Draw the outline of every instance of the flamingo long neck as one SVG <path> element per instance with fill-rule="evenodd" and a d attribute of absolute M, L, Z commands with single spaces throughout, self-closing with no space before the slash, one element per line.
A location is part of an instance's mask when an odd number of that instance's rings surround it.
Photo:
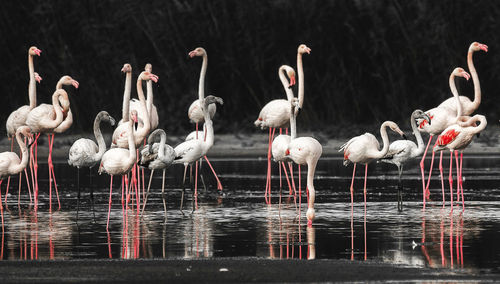
<path fill-rule="evenodd" d="M 472 128 L 474 129 L 473 132 L 474 133 L 476 134 L 484 130 L 487 125 L 487 121 L 485 116 L 481 115 L 477 115 L 475 120 L 479 122 L 480 124 L 477 126 Z"/>
<path fill-rule="evenodd" d="M 149 115 L 151 121 L 152 115 L 153 97 L 154 97 L 153 92 L 153 84 L 152 80 L 148 80 L 146 84 L 147 90 L 147 95 L 146 102 L 148 115 Z"/>
<path fill-rule="evenodd" d="M 63 82 L 63 78 L 62 78 L 57 82 L 56 86 L 56 90 L 61 89 L 62 89 Z"/>
<path fill-rule="evenodd" d="M 205 82 L 205 78 L 208 62 L 208 57 L 206 53 L 206 51 L 203 55 L 203 60 L 201 69 L 200 73 L 199 84 L 199 89 L 198 89 L 200 105 L 202 103 L 204 98 L 205 98 L 204 88 Z"/>
<path fill-rule="evenodd" d="M 54 120 L 49 119 L 49 121 L 46 125 L 47 128 L 55 129 L 56 128 L 60 125 L 63 120 L 63 113 L 59 103 L 59 98 L 63 96 L 61 93 L 57 93 L 52 96 L 52 103 L 54 111 L 56 116 Z"/>
<path fill-rule="evenodd" d="M 286 77 L 284 73 L 285 68 L 280 68 L 279 71 L 279 77 L 287 96 L 287 99 L 291 106 L 290 115 L 290 121 L 291 139 L 295 139 L 296 137 L 296 117 L 294 113 L 294 109 L 296 109 L 292 106 L 292 102 L 294 98 L 293 90 L 289 87 L 290 84 Z"/>
<path fill-rule="evenodd" d="M 309 192 L 308 206 L 308 210 L 310 208 L 314 209 L 315 196 L 314 179 L 315 170 L 317 162 L 316 160 L 308 164 L 307 181 L 307 188 Z"/>
<path fill-rule="evenodd" d="M 127 123 L 129 123 L 129 127 L 128 128 L 129 132 L 128 139 L 128 146 L 129 152 L 128 163 L 133 164 L 135 163 L 137 158 L 135 142 L 135 138 L 133 128 L 134 123 L 133 120 L 131 120 Z"/>
<path fill-rule="evenodd" d="M 381 125 L 380 129 L 380 133 L 383 141 L 383 146 L 382 150 L 376 152 L 373 158 L 377 159 L 381 158 L 386 155 L 389 149 L 389 140 L 386 128 L 387 126 L 387 122 L 385 122 Z"/>
<path fill-rule="evenodd" d="M 139 77 L 137 81 L 137 91 L 140 102 L 141 108 L 142 108 L 141 112 L 145 113 L 148 115 L 144 115 L 143 120 L 143 126 L 138 129 L 135 134 L 135 135 L 139 142 L 140 143 L 150 131 L 150 119 L 148 113 L 147 114 L 147 109 L 145 97 L 143 91 L 142 83 L 142 79 Z"/>
<path fill-rule="evenodd" d="M 21 162 L 18 164 L 12 166 L 9 170 L 12 174 L 18 173 L 25 169 L 28 163 L 28 151 L 26 145 L 21 136 L 22 135 L 19 131 L 16 134 L 16 139 L 19 146 L 21 150 L 22 154 Z"/>
<path fill-rule="evenodd" d="M 207 104 L 204 112 L 205 126 L 205 137 L 204 146 L 207 152 L 213 145 L 214 143 L 214 134 L 213 123 L 210 117 L 210 116 L 208 109 L 208 105 Z"/>
<path fill-rule="evenodd" d="M 160 160 L 164 160 L 166 159 L 165 154 L 166 135 L 166 134 L 163 130 L 161 133 L 160 131 L 160 141 L 158 153 L 158 157 Z"/>
<path fill-rule="evenodd" d="M 297 55 L 297 61 L 298 81 L 298 93 L 299 107 L 302 108 L 304 99 L 304 74 L 303 70 L 302 53 L 298 52 Z"/>
<path fill-rule="evenodd" d="M 452 93 L 456 100 L 457 104 L 457 113 L 456 118 L 458 121 L 458 119 L 462 114 L 463 111 L 462 104 L 461 104 L 459 96 L 458 91 L 455 84 L 455 75 L 452 73 L 449 78 L 449 83 L 450 89 Z"/>
<path fill-rule="evenodd" d="M 102 115 L 98 115 L 95 120 L 94 122 L 93 129 L 96 140 L 98 144 L 98 151 L 94 156 L 94 161 L 99 161 L 102 157 L 106 150 L 106 145 L 100 129 L 100 124 L 102 120 Z"/>
<path fill-rule="evenodd" d="M 36 82 L 34 72 L 34 68 L 33 57 L 30 53 L 29 55 L 28 53 L 29 76 L 30 76 L 29 82 L 28 95 L 29 93 L 30 110 L 34 109 L 36 106 Z"/>
<path fill-rule="evenodd" d="M 418 129 L 416 122 L 415 114 L 412 114 L 410 121 L 410 122 L 414 136 L 415 135 L 417 142 L 417 147 L 416 151 L 413 151 L 412 156 L 415 157 L 419 156 L 423 153 L 425 149 L 425 145 L 420 132 Z"/>
<path fill-rule="evenodd" d="M 479 78 L 473 62 L 473 55 L 474 51 L 473 50 L 469 50 L 467 57 L 468 68 L 473 80 L 474 88 L 474 99 L 472 103 L 472 107 L 475 111 L 479 106 L 481 102 L 481 90 Z"/>
<path fill-rule="evenodd" d="M 131 72 L 126 72 L 125 88 L 123 97 L 122 116 L 122 121 L 125 122 L 129 120 L 129 114 L 130 116 L 129 110 L 131 91 L 131 86 L 132 76 Z"/>

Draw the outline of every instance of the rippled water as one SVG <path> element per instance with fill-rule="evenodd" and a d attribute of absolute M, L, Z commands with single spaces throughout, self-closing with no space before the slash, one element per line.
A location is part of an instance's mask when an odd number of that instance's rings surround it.
<path fill-rule="evenodd" d="M 403 212 L 398 212 L 396 204 L 397 178 L 395 167 L 383 164 L 370 164 L 368 176 L 367 214 L 365 220 L 362 191 L 364 168 L 359 166 L 355 186 L 355 201 L 351 228 L 351 212 L 349 187 L 353 167 L 344 168 L 339 158 L 325 158 L 319 162 L 316 184 L 316 218 L 312 228 L 307 228 L 305 215 L 307 198 L 303 188 L 301 215 L 299 219 L 293 197 L 289 195 L 287 186 L 283 186 L 283 197 L 279 206 L 279 176 L 276 163 L 274 167 L 272 205 L 267 205 L 264 200 L 266 161 L 262 159 L 213 159 L 212 164 L 220 176 L 224 189 L 220 194 L 209 168 L 204 164 L 203 175 L 208 187 L 206 191 L 200 183 L 200 193 L 196 200 L 197 209 L 192 214 L 192 191 L 188 189 L 183 214 L 179 210 L 183 167 L 173 167 L 167 171 L 166 187 L 168 212 L 165 224 L 161 194 L 161 173 L 156 173 L 144 217 L 138 217 L 134 199 L 130 202 L 128 210 L 122 211 L 120 179 L 115 178 L 109 234 L 106 230 L 109 190 L 109 176 L 97 176 L 93 171 L 92 184 L 95 196 L 95 217 L 90 207 L 88 170 L 81 170 L 82 197 L 78 224 L 76 220 L 76 170 L 62 163 L 55 165 L 62 208 L 58 211 L 55 195 L 53 201 L 54 213 L 49 213 L 46 165 L 40 165 L 40 203 L 37 215 L 30 206 L 27 188 L 23 185 L 20 210 L 17 197 L 18 178 L 12 179 L 4 219 L 0 259 L 149 258 L 193 258 L 247 256 L 282 258 L 376 259 L 386 262 L 420 266 L 496 270 L 500 263 L 500 247 L 497 241 L 500 224 L 499 156 L 466 157 L 464 165 L 466 211 L 462 214 L 458 207 L 450 214 L 448 182 L 445 178 L 446 207 L 442 209 L 439 177 L 436 170 L 431 185 L 431 202 L 427 203 L 426 211 L 422 211 L 420 172 L 416 162 L 408 166 L 403 178 L 405 204 Z M 305 183 L 305 166 L 302 170 L 303 178 L 302 187 Z M 444 169 L 448 167 L 448 159 L 444 159 Z M 295 167 L 295 181 L 298 186 L 297 171 Z M 1 189 L 4 195 L 6 181 Z"/>

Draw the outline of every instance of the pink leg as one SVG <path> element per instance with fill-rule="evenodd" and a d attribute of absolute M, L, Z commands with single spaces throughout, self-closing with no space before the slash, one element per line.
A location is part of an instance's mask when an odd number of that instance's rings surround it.
<path fill-rule="evenodd" d="M 272 132 L 272 128 L 269 128 L 268 147 L 268 152 L 267 169 L 266 180 L 265 197 L 266 203 L 269 203 L 267 196 L 268 194 L 268 190 L 270 187 L 270 173 L 271 169 L 270 164 L 271 154 L 271 150 L 272 144 L 271 146 L 272 140 L 271 141 Z"/>
<path fill-rule="evenodd" d="M 451 211 L 453 211 L 453 188 L 452 169 L 453 155 L 453 151 L 450 151 L 450 161 L 449 176 L 450 194 L 451 207 Z"/>
<path fill-rule="evenodd" d="M 125 194 L 124 187 L 124 176 L 122 176 L 121 180 L 122 196 L 122 210 L 124 207 L 125 202 L 124 195 Z"/>
<path fill-rule="evenodd" d="M 282 165 L 284 173 L 285 173 L 286 178 L 290 193 L 291 196 L 293 193 L 289 177 L 284 162 L 281 162 L 280 166 L 281 165 Z"/>
<path fill-rule="evenodd" d="M 49 211 L 52 212 L 52 179 L 50 163 L 51 163 L 51 151 L 50 144 L 51 146 L 50 137 L 51 139 L 50 134 L 46 134 L 48 135 L 48 145 L 49 149 L 48 160 L 48 165 L 49 183 Z"/>
<path fill-rule="evenodd" d="M 433 137 L 433 135 L 430 135 L 429 140 L 428 142 L 422 158 L 420 162 L 421 173 L 423 189 L 423 207 L 425 210 L 425 197 L 426 189 L 424 171 L 424 163 L 426 155 L 428 151 L 428 149 Z"/>
<path fill-rule="evenodd" d="M 2 234 L 4 231 L 4 224 L 3 209 L 1 193 L 1 185 L 3 181 L 3 179 L 1 179 L 0 182 L 0 211 L 2 226 Z"/>
<path fill-rule="evenodd" d="M 428 200 L 430 197 L 430 192 L 429 187 L 431 179 L 433 167 L 435 154 L 434 148 L 433 148 L 432 152 L 431 163 L 427 184 L 425 190 L 425 198 Z M 435 147 L 437 144 L 437 140 L 434 146 Z"/>
<path fill-rule="evenodd" d="M 113 179 L 113 175 L 111 175 L 110 182 L 110 189 L 109 202 L 108 215 L 107 220 L 107 224 L 106 228 L 108 232 L 109 224 L 110 214 L 112 202 L 112 189 Z"/>
<path fill-rule="evenodd" d="M 455 151 L 456 172 L 457 170 L 457 203 L 459 203 L 460 199 L 460 193 L 459 176 L 460 178 L 459 170 L 458 153 L 459 152 L 455 150 L 454 153 Z"/>
<path fill-rule="evenodd" d="M 204 157 L 212 171 L 217 181 L 217 188 L 218 190 L 222 190 L 223 188 L 219 179 L 216 173 L 207 157 L 208 156 L 204 156 Z"/>
<path fill-rule="evenodd" d="M 301 202 L 301 168 L 299 164 L 298 167 L 298 180 L 299 196 L 299 205 Z"/>
<path fill-rule="evenodd" d="M 462 199 L 463 207 L 463 211 L 465 210 L 465 206 L 463 192 L 463 187 L 462 170 L 463 155 L 463 151 L 461 151 L 460 158 L 460 171 L 459 182 L 461 190 Z M 463 223 L 463 220 L 462 221 Z"/>
<path fill-rule="evenodd" d="M 289 163 L 290 176 L 291 178 L 294 194 L 295 197 L 297 194 L 295 183 L 293 175 L 293 170 L 292 163 Z"/>
<path fill-rule="evenodd" d="M 31 186 L 30 187 L 29 179 L 26 167 L 24 170 L 24 171 L 27 184 L 29 195 L 30 200 L 30 204 L 29 204 L 31 207 L 33 200 Z M 20 183 L 21 185 L 21 182 Z"/>
<path fill-rule="evenodd" d="M 198 163 L 200 162 L 196 161 L 195 164 L 195 191 L 194 195 L 195 201 L 195 207 L 197 210 L 197 195 L 198 197 L 197 190 L 197 183 L 198 179 L 197 181 L 198 173 Z"/>
<path fill-rule="evenodd" d="M 8 177 L 6 192 L 5 195 L 5 201 L 7 207 L 7 198 L 10 185 L 10 182 L 11 176 Z M 14 137 L 12 137 L 11 140 L 11 152 L 13 152 L 14 142 Z"/>
<path fill-rule="evenodd" d="M 197 122 L 195 128 L 196 126 L 196 139 L 198 139 L 198 124 Z"/>
<path fill-rule="evenodd" d="M 354 249 L 354 243 L 353 224 L 353 186 L 356 168 L 356 164 L 355 162 L 353 168 L 353 172 L 350 189 L 351 197 L 351 260 L 355 259 L 354 258 L 354 253 L 353 255 Z"/>
<path fill-rule="evenodd" d="M 367 176 L 368 164 L 366 164 L 365 167 L 365 171 L 364 190 L 364 250 L 364 260 L 368 259 L 367 258 L 367 249 L 366 230 L 366 192 Z"/>
<path fill-rule="evenodd" d="M 58 203 L 58 210 L 62 209 L 61 208 L 61 206 L 58 191 L 57 183 L 56 181 L 54 168 L 52 160 L 52 155 L 54 140 L 54 134 L 52 134 L 52 137 L 50 147 L 51 167 L 50 165 L 53 177 L 54 185 L 56 193 L 56 195 Z"/>
<path fill-rule="evenodd" d="M 443 151 L 440 152 L 440 157 L 439 166 L 440 174 L 442 189 L 442 206 L 444 209 L 445 205 L 445 201 L 444 184 L 443 169 L 442 165 Z"/>

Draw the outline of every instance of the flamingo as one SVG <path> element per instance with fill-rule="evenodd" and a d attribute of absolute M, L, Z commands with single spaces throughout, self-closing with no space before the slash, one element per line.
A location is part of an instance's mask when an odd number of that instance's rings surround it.
<path fill-rule="evenodd" d="M 109 122 L 111 126 L 115 126 L 115 120 L 105 111 L 100 111 L 97 115 L 94 121 L 93 131 L 98 145 L 92 139 L 81 138 L 75 141 L 72 145 L 69 151 L 68 164 L 74 167 L 77 167 L 77 185 L 78 189 L 77 206 L 77 221 L 78 217 L 80 196 L 80 177 L 79 170 L 83 167 L 88 167 L 90 172 L 90 178 L 92 168 L 100 161 L 106 150 L 106 145 L 100 129 L 100 125 L 101 121 Z M 92 205 L 94 204 L 93 191 L 92 183 L 90 181 L 90 194 Z"/>
<path fill-rule="evenodd" d="M 277 136 L 274 139 L 271 146 L 271 151 L 273 159 L 279 164 L 280 169 L 282 165 L 287 178 L 287 180 L 290 190 L 290 195 L 292 191 L 290 184 L 288 180 L 288 176 L 284 162 L 290 162 L 291 162 L 291 159 L 287 157 L 285 153 L 291 140 L 296 138 L 296 128 L 294 124 L 290 122 L 291 130 L 291 135 L 281 134 Z M 295 82 L 295 72 L 292 67 L 286 65 L 282 65 L 279 69 L 278 74 L 287 95 L 289 107 L 293 107 L 290 105 L 298 102 L 294 98 L 293 92 L 291 89 Z M 290 121 L 295 120 L 295 116 L 291 115 L 289 119 Z M 284 73 L 285 71 L 290 79 L 290 83 L 286 78 Z M 291 164 L 289 163 L 289 166 L 291 170 Z M 266 192 L 266 201 L 267 199 L 267 190 Z M 281 185 L 281 179 L 280 182 Z"/>
<path fill-rule="evenodd" d="M 59 100 L 68 100 L 67 92 L 63 89 L 59 89 L 54 92 L 52 99 L 52 105 L 46 104 L 42 104 L 33 109 L 28 115 L 26 122 L 26 125 L 30 127 L 33 133 L 48 133 L 52 132 L 55 128 L 59 126 L 63 120 L 63 111 L 60 105 Z M 34 165 L 35 180 L 37 180 L 37 174 L 38 166 L 35 159 L 32 154 L 31 158 Z M 38 188 L 37 181 L 35 186 L 34 184 L 35 192 L 35 208 L 37 208 Z M 51 208 L 51 187 L 50 189 L 50 210 Z M 36 146 L 36 137 L 35 139 L 35 148 Z"/>
<path fill-rule="evenodd" d="M 137 122 L 137 111 L 130 111 L 130 120 L 122 124 L 127 126 L 128 130 L 128 134 L 126 135 L 128 142 L 128 149 L 122 148 L 114 148 L 106 151 L 102 157 L 99 169 L 99 174 L 106 173 L 110 175 L 110 191 L 107 224 L 106 228 L 108 231 L 111 206 L 112 202 L 112 194 L 113 176 L 118 175 L 124 176 L 127 187 L 127 193 L 128 191 L 128 179 L 127 175 L 133 167 L 136 162 L 137 157 L 136 150 L 136 144 L 135 133 L 133 127 L 134 123 Z M 136 198 L 137 204 L 137 214 L 139 209 L 138 198 Z M 138 196 L 137 187 L 136 188 L 136 196 Z M 122 197 L 124 193 L 122 187 Z M 123 205 L 123 196 L 122 198 L 122 207 Z"/>
<path fill-rule="evenodd" d="M 455 124 L 457 120 L 462 114 L 462 106 L 459 100 L 459 95 L 455 83 L 455 77 L 462 77 L 467 80 L 471 77 L 463 68 L 457 67 L 451 72 L 449 79 L 449 86 L 458 107 L 456 111 L 445 106 L 431 109 L 425 112 L 430 118 L 432 122 L 431 125 L 420 119 L 416 119 L 419 124 L 419 131 L 429 133 L 430 137 L 422 158 L 420 162 L 423 190 L 423 207 L 425 210 L 425 201 L 428 197 L 430 193 L 428 189 L 432 172 L 435 152 L 432 153 L 431 164 L 429 174 L 429 179 L 426 187 L 424 175 L 424 162 L 427 150 L 434 135 L 438 135 L 449 126 Z M 442 179 L 442 151 L 440 157 L 440 163 L 439 167 Z M 442 182 L 443 208 L 444 206 L 444 182 Z"/>
<path fill-rule="evenodd" d="M 162 181 L 162 196 L 164 208 L 165 218 L 165 223 L 167 218 L 166 205 L 166 198 L 164 194 L 165 176 L 165 171 L 173 162 L 175 158 L 175 153 L 174 148 L 166 144 L 166 135 L 165 131 L 161 129 L 157 129 L 149 135 L 148 140 L 148 144 L 142 149 L 141 154 L 141 160 L 140 162 L 141 166 L 147 167 L 151 170 L 146 197 L 145 198 L 141 214 L 144 212 L 149 194 L 152 178 L 153 174 L 155 170 L 163 170 Z M 160 143 L 154 143 L 154 138 L 158 136 L 159 134 L 161 138 Z"/>
<path fill-rule="evenodd" d="M 154 130 L 158 127 L 158 123 L 159 119 L 156 106 L 153 103 L 153 93 L 152 80 L 147 80 L 146 85 L 147 89 L 146 106 L 148 115 L 149 113 L 150 125 L 150 131 Z M 142 112 L 141 105 L 140 101 L 136 99 L 132 99 L 130 102 L 130 109 L 138 111 L 138 118 L 139 122 L 144 121 L 144 117 L 145 113 Z M 152 66 L 149 62 L 145 67 L 146 72 L 152 73 Z"/>
<path fill-rule="evenodd" d="M 31 129 L 27 126 L 20 126 L 16 131 L 15 137 L 21 150 L 22 156 L 21 160 L 16 153 L 12 152 L 4 152 L 0 153 L 0 187 L 2 182 L 5 177 L 12 176 L 22 172 L 26 167 L 28 163 L 28 158 L 29 156 L 25 141 L 21 135 L 25 138 L 32 139 Z M 1 194 L 1 187 L 0 190 L 0 206 L 2 222 L 2 229 L 4 225 L 3 212 L 3 208 Z"/>
<path fill-rule="evenodd" d="M 427 123 L 431 124 L 431 120 L 429 116 L 421 110 L 415 110 L 412 114 L 410 118 L 410 124 L 417 141 L 416 145 L 415 142 L 408 140 L 399 140 L 395 141 L 390 144 L 389 149 L 386 155 L 382 158 L 379 161 L 396 165 L 398 169 L 398 179 L 399 183 L 398 192 L 398 210 L 402 212 L 402 206 L 401 181 L 401 177 L 403 170 L 403 165 L 409 160 L 419 156 L 424 152 L 425 146 L 421 135 L 417 127 L 415 120 L 417 119 L 424 119 Z"/>
<path fill-rule="evenodd" d="M 216 103 L 223 104 L 223 100 L 221 98 L 213 96 L 207 96 L 204 100 L 202 110 L 204 114 L 204 118 L 206 127 L 206 132 L 205 139 L 197 139 L 186 141 L 178 145 L 174 148 L 175 154 L 175 159 L 172 164 L 184 164 L 183 188 L 182 193 L 180 210 L 182 211 L 185 188 L 185 181 L 187 169 L 187 166 L 205 156 L 214 143 L 214 132 L 212 120 L 210 116 L 210 105 Z M 194 198 L 197 196 L 197 182 L 198 168 L 196 165 L 195 182 Z"/>
<path fill-rule="evenodd" d="M 467 96 L 459 96 L 460 102 L 462 106 L 462 115 L 468 116 L 472 114 L 479 106 L 481 102 L 481 90 L 478 75 L 473 62 L 473 53 L 482 50 L 488 53 L 488 46 L 477 42 L 473 42 L 470 46 L 468 50 L 467 59 L 468 68 L 473 80 L 474 88 L 474 99 L 472 102 Z M 456 102 L 454 98 L 449 98 L 440 104 L 439 107 L 444 106 L 449 108 L 457 112 Z"/>
<path fill-rule="evenodd" d="M 482 115 L 475 115 L 472 117 L 461 117 L 457 120 L 457 124 L 452 125 L 446 128 L 438 137 L 437 142 L 432 151 L 441 151 L 446 149 L 450 149 L 450 167 L 449 174 L 450 194 L 451 210 L 453 210 L 453 181 L 452 174 L 453 152 L 455 152 L 456 167 L 457 173 L 457 202 L 459 202 L 460 198 L 459 194 L 461 190 L 462 202 L 462 208 L 463 212 L 465 209 L 463 193 L 463 183 L 461 171 L 462 165 L 463 150 L 471 143 L 475 135 L 476 135 L 483 131 L 487 125 L 486 117 Z M 460 169 L 459 171 L 458 152 L 459 150 L 461 154 L 460 165 Z M 479 125 L 475 124 L 479 121 Z"/>
<path fill-rule="evenodd" d="M 254 125 L 262 129 L 269 128 L 268 158 L 268 168 L 266 186 L 266 197 L 268 190 L 270 193 L 271 183 L 271 158 L 272 144 L 275 128 L 279 128 L 288 127 L 290 115 L 290 104 L 288 100 L 281 99 L 277 99 L 271 101 L 264 106 L 260 112 L 258 118 L 254 123 Z M 299 78 L 299 90 L 298 94 L 299 102 L 299 110 L 302 106 L 304 93 L 304 81 L 302 59 L 302 54 L 306 53 L 310 55 L 311 49 L 304 44 L 298 46 L 297 63 Z"/>
<path fill-rule="evenodd" d="M 125 63 L 122 68 L 121 72 L 126 74 L 123 99 L 122 112 L 122 118 L 118 123 L 119 126 L 123 123 L 128 121 L 130 117 L 130 102 L 132 79 L 132 68 L 130 64 L 129 63 Z"/>

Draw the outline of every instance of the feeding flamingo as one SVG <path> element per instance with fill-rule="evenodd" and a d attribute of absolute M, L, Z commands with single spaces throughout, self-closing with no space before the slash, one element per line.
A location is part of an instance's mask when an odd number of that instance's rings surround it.
<path fill-rule="evenodd" d="M 429 124 L 422 120 L 417 119 L 419 126 L 419 131 L 429 133 L 430 137 L 420 164 L 422 178 L 423 192 L 423 206 L 425 209 L 425 202 L 430 194 L 429 189 L 428 189 L 432 172 L 435 153 L 433 150 L 431 159 L 431 163 L 427 185 L 425 184 L 424 169 L 424 162 L 428 147 L 434 135 L 439 135 L 449 126 L 455 124 L 458 118 L 462 113 L 462 106 L 459 101 L 459 95 L 455 83 L 455 77 L 462 77 L 468 80 L 471 76 L 462 68 L 458 67 L 453 70 L 449 78 L 449 86 L 458 107 L 456 111 L 445 106 L 434 108 L 425 112 L 430 118 L 433 124 Z M 440 154 L 440 162 L 439 167 L 441 174 L 441 178 L 443 178 L 442 173 L 442 151 Z M 444 205 L 444 182 L 442 181 L 443 207 Z"/>
<path fill-rule="evenodd" d="M 133 127 L 134 123 L 137 122 L 137 111 L 131 111 L 129 121 L 122 124 L 127 126 L 128 134 L 126 135 L 128 143 L 128 149 L 124 148 L 114 148 L 106 151 L 102 157 L 99 169 L 99 174 L 104 172 L 110 175 L 110 191 L 107 224 L 106 228 L 109 229 L 109 220 L 112 201 L 112 194 L 113 176 L 118 175 L 124 176 L 128 194 L 128 179 L 127 175 L 133 167 L 137 159 L 135 133 Z M 137 206 L 137 213 L 139 213 L 139 204 L 138 198 L 136 198 Z M 124 190 L 122 187 L 122 207 L 123 205 L 123 200 Z M 138 196 L 137 186 L 135 189 L 136 196 Z M 126 199 L 128 201 L 128 195 Z"/>
<path fill-rule="evenodd" d="M 79 168 L 88 166 L 91 178 L 91 169 L 100 161 L 106 150 L 106 144 L 102 135 L 100 127 L 101 120 L 102 121 L 110 122 L 111 126 L 115 126 L 115 120 L 105 111 L 100 111 L 97 115 L 94 121 L 93 129 L 97 144 L 92 139 L 80 138 L 74 142 L 69 151 L 68 164 L 77 168 L 77 185 L 78 189 L 77 206 L 77 221 L 78 217 L 80 196 L 80 185 Z M 94 203 L 92 182 L 90 182 L 90 195 L 92 204 L 92 208 Z"/>
<path fill-rule="evenodd" d="M 163 170 L 162 181 L 162 197 L 164 206 L 165 218 L 165 223 L 167 218 L 166 205 L 166 198 L 164 194 L 165 176 L 165 171 L 173 162 L 175 158 L 175 151 L 170 145 L 166 144 L 166 135 L 165 131 L 161 129 L 158 129 L 152 132 L 148 138 L 148 144 L 143 148 L 141 152 L 141 156 L 140 165 L 149 168 L 151 171 L 148 186 L 147 193 L 144 201 L 142 210 L 141 214 L 143 213 L 146 206 L 151 184 L 153 174 L 155 170 Z M 154 139 L 158 136 L 162 137 L 159 143 L 154 143 L 153 145 Z"/>
<path fill-rule="evenodd" d="M 410 118 L 410 122 L 412 129 L 412 131 L 416 138 L 417 144 L 415 142 L 408 140 L 399 140 L 395 141 L 390 144 L 389 149 L 386 155 L 382 158 L 379 161 L 396 165 L 398 169 L 398 179 L 399 183 L 398 190 L 398 210 L 402 212 L 403 203 L 402 199 L 401 186 L 401 177 L 403 170 L 403 165 L 409 160 L 419 156 L 424 152 L 425 146 L 421 135 L 417 127 L 415 119 L 424 119 L 427 123 L 431 124 L 431 118 L 421 110 L 415 110 L 412 114 Z"/>
<path fill-rule="evenodd" d="M 204 100 L 202 110 L 204 114 L 206 129 L 206 135 L 204 140 L 201 139 L 197 139 L 186 141 L 178 145 L 174 149 L 176 158 L 172 164 L 184 164 L 183 188 L 182 193 L 180 210 L 182 211 L 185 188 L 185 181 L 187 170 L 187 166 L 205 156 L 214 143 L 214 132 L 212 118 L 211 120 L 209 109 L 210 111 L 209 105 L 216 103 L 223 104 L 223 100 L 221 98 L 213 96 L 207 96 Z M 198 167 L 196 164 L 195 169 L 195 190 L 193 194 L 195 198 L 197 195 L 197 183 Z M 193 197 L 193 205 L 195 199 Z"/>
<path fill-rule="evenodd" d="M 28 115 L 26 122 L 27 126 L 31 127 L 32 133 L 48 133 L 52 132 L 55 128 L 59 126 L 63 120 L 63 110 L 60 105 L 59 100 L 67 101 L 68 99 L 67 92 L 63 89 L 59 89 L 54 92 L 52 99 L 52 105 L 46 104 L 42 104 L 33 109 Z M 37 208 L 38 188 L 37 178 L 37 174 L 38 166 L 32 152 L 32 156 L 31 158 L 34 165 L 35 181 L 34 185 L 35 197 L 35 208 Z M 51 188 L 49 191 L 50 198 L 49 196 L 50 210 L 51 208 Z M 36 146 L 36 137 L 35 139 L 35 148 Z"/>
<path fill-rule="evenodd" d="M 438 136 L 437 142 L 433 150 L 436 151 L 441 151 L 446 149 L 450 149 L 450 167 L 449 172 L 450 198 L 451 210 L 453 210 L 453 181 L 452 174 L 453 152 L 455 152 L 456 167 L 457 175 L 457 202 L 459 202 L 460 198 L 459 194 L 461 190 L 462 202 L 462 209 L 465 210 L 463 191 L 463 184 L 461 171 L 462 169 L 462 163 L 463 151 L 472 141 L 475 135 L 476 135 L 483 131 L 487 125 L 486 117 L 482 115 L 475 115 L 464 121 L 465 117 L 458 119 L 457 123 L 446 128 L 441 135 Z M 459 170 L 458 153 L 459 150 L 461 154 L 460 164 L 460 168 Z M 479 125 L 475 124 L 479 121 Z"/>
<path fill-rule="evenodd" d="M 22 172 L 26 168 L 28 161 L 29 154 L 24 140 L 25 138 L 30 139 L 32 138 L 31 129 L 27 126 L 20 126 L 16 131 L 15 137 L 19 146 L 21 150 L 22 156 L 20 160 L 19 157 L 16 153 L 12 152 L 4 152 L 0 153 L 0 188 L 2 182 L 4 178 L 10 176 L 15 175 Z M 2 222 L 2 229 L 4 224 L 3 215 L 3 208 L 1 194 L 1 187 L 0 190 L 0 206 Z"/>
<path fill-rule="evenodd" d="M 262 129 L 269 128 L 268 157 L 268 166 L 266 186 L 266 196 L 269 191 L 270 193 L 271 183 L 271 157 L 272 145 L 275 129 L 288 127 L 290 116 L 290 104 L 288 100 L 281 99 L 277 99 L 271 101 L 264 106 L 260 112 L 258 118 L 254 123 L 258 127 Z M 304 91 L 304 82 L 302 58 L 302 54 L 306 53 L 310 55 L 311 49 L 304 44 L 298 46 L 297 63 L 299 78 L 298 94 L 299 102 L 299 110 L 302 106 Z"/>

